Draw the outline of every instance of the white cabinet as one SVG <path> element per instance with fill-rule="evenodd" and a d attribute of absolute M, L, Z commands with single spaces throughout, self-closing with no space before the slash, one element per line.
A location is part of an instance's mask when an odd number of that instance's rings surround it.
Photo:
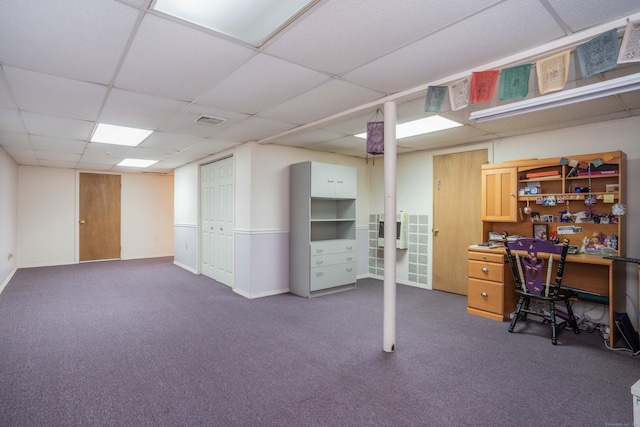
<path fill-rule="evenodd" d="M 357 191 L 357 177 L 355 168 L 346 166 L 315 162 L 311 162 L 311 197 L 330 198 L 340 198 L 355 199 Z"/>
<path fill-rule="evenodd" d="M 352 167 L 314 162 L 304 162 L 291 165 L 290 172 L 290 291 L 297 295 L 308 297 L 354 288 L 356 280 L 356 248 L 355 239 L 356 223 L 356 169 Z"/>

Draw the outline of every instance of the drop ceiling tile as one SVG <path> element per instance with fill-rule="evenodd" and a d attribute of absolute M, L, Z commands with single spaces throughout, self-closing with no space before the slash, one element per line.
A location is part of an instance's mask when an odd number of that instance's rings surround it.
<path fill-rule="evenodd" d="M 161 160 L 170 156 L 170 154 L 166 154 L 162 151 L 145 148 L 122 146 L 98 143 L 89 143 L 85 151 L 85 155 L 110 157 L 125 159 L 124 158 L 144 159 L 155 160 Z"/>
<path fill-rule="evenodd" d="M 564 0 L 549 0 L 549 3 L 558 14 L 563 21 L 570 27 L 572 31 L 577 32 L 594 26 L 603 22 L 607 22 L 626 17 L 638 11 L 638 0 L 617 0 L 614 2 L 590 1 L 581 1 L 577 3 Z M 613 2 L 616 7 L 611 7 Z"/>
<path fill-rule="evenodd" d="M 8 82 L 2 76 L 2 69 L 0 69 L 0 108 L 15 108 L 15 105 L 9 92 L 8 87 Z"/>
<path fill-rule="evenodd" d="M 418 0 L 395 2 L 385 2 L 379 1 L 374 4 L 366 0 L 356 1 L 335 1 L 327 2 L 283 34 L 265 49 L 267 52 L 313 68 L 338 75 L 370 61 L 416 40 L 496 2 L 497 0 L 468 1 L 460 0 L 441 2 Z"/>
<path fill-rule="evenodd" d="M 11 108 L 0 108 L 0 131 L 15 132 L 25 132 L 18 110 Z"/>
<path fill-rule="evenodd" d="M 192 101 L 202 92 L 212 87 L 224 79 L 253 55 L 253 50 L 216 37 L 208 33 L 155 16 L 147 14 L 144 19 L 119 73 L 115 86 L 121 88 L 157 96 L 186 101 Z"/>
<path fill-rule="evenodd" d="M 110 93 L 99 120 L 102 123 L 133 127 L 151 130 L 156 130 L 164 123 L 180 113 L 189 104 L 185 102 L 131 92 L 114 88 Z"/>
<path fill-rule="evenodd" d="M 5 147 L 10 146 L 22 148 L 32 148 L 31 143 L 29 137 L 26 133 L 18 133 L 14 132 L 0 131 L 0 145 Z"/>
<path fill-rule="evenodd" d="M 344 134 L 330 132 L 320 129 L 314 129 L 302 132 L 301 132 L 272 141 L 273 144 L 289 146 L 303 147 L 344 137 Z"/>
<path fill-rule="evenodd" d="M 47 137 L 36 135 L 31 135 L 31 142 L 34 149 L 38 150 L 69 153 L 82 154 L 84 151 L 87 143 L 84 141 L 56 138 Z"/>
<path fill-rule="evenodd" d="M 208 138 L 203 141 L 189 148 L 188 152 L 193 153 L 214 154 L 233 147 L 240 145 L 241 143 L 233 141 L 228 141 Z"/>
<path fill-rule="evenodd" d="M 92 132 L 94 127 L 93 123 L 85 121 L 50 116 L 28 112 L 21 112 L 28 132 L 33 135 L 37 135 L 77 140 L 87 140 Z"/>
<path fill-rule="evenodd" d="M 165 161 L 170 162 L 180 162 L 185 164 L 194 162 L 209 156 L 208 154 L 197 152 L 193 152 L 188 149 L 184 151 L 170 157 Z"/>
<path fill-rule="evenodd" d="M 259 54 L 250 60 L 228 78 L 223 81 L 213 89 L 196 99 L 199 104 L 215 106 L 224 109 L 241 112 L 247 114 L 255 114 L 264 109 L 272 107 L 318 85 L 331 77 L 298 65 L 263 54 Z"/>
<path fill-rule="evenodd" d="M 165 152 L 169 151 L 174 152 L 178 152 L 204 141 L 203 137 L 180 134 L 177 134 L 165 132 L 154 132 L 139 145 L 139 147 L 160 150 Z"/>
<path fill-rule="evenodd" d="M 87 162 L 82 161 L 77 163 L 76 168 L 77 169 L 83 171 L 81 170 L 92 171 L 108 171 L 112 169 L 114 165 L 110 164 L 106 164 Z"/>
<path fill-rule="evenodd" d="M 238 124 L 246 119 L 248 115 L 197 104 L 191 104 L 178 115 L 162 126 L 159 130 L 173 133 L 182 134 L 186 134 L 203 137 L 215 137 L 225 130 Z M 225 119 L 226 121 L 218 125 L 213 125 L 205 123 L 199 123 L 193 122 L 203 115 Z"/>
<path fill-rule="evenodd" d="M 95 120 L 106 95 L 107 87 L 103 85 L 88 83 L 12 67 L 5 67 L 5 73 L 18 106 L 20 110 L 53 115 L 80 120 Z"/>
<path fill-rule="evenodd" d="M 185 165 L 188 163 L 186 162 L 181 161 L 177 161 L 170 159 L 166 160 L 160 161 L 159 162 L 153 165 L 153 167 L 157 167 L 159 168 L 172 170 Z"/>
<path fill-rule="evenodd" d="M 29 148 L 25 148 L 16 146 L 3 146 L 3 149 L 13 158 L 17 161 L 17 159 L 28 159 L 37 160 L 33 149 Z M 17 162 L 21 164 L 23 163 Z"/>
<path fill-rule="evenodd" d="M 374 61 L 343 76 L 348 81 L 390 93 L 394 93 L 430 83 L 465 70 L 473 70 L 473 68 L 551 41 L 565 34 L 538 0 L 523 0 L 515 2 L 503 2 L 486 10 L 382 58 Z M 500 25 L 487 25 L 491 21 Z M 402 73 L 402 80 L 396 77 Z"/>
<path fill-rule="evenodd" d="M 56 161 L 72 162 L 76 163 L 81 159 L 81 154 L 75 153 L 68 153 L 53 151 L 46 151 L 35 149 L 35 155 L 39 160 Z"/>
<path fill-rule="evenodd" d="M 124 159 L 123 157 L 110 156 L 103 152 L 85 152 L 82 156 L 79 163 L 79 168 L 81 163 L 88 167 L 87 165 L 102 165 L 109 168 L 115 165 Z"/>
<path fill-rule="evenodd" d="M 0 43 L 0 57 L 5 64 L 59 76 L 106 84 L 110 82 L 134 25 L 138 11 L 130 7 L 111 1 L 88 2 L 80 0 L 45 2 L 38 0 L 22 0 L 18 2 L 11 2 L 11 7 L 3 7 L 0 16 L 0 40 L 11 40 L 11 43 Z"/>
<path fill-rule="evenodd" d="M 378 114 L 376 119 L 376 109 L 374 108 L 356 116 L 340 120 L 334 123 L 330 123 L 322 126 L 322 129 L 326 131 L 347 135 L 355 135 L 366 131 L 366 123 L 370 121 L 384 121 L 382 114 Z"/>
<path fill-rule="evenodd" d="M 259 114 L 261 117 L 300 125 L 318 120 L 380 98 L 383 94 L 340 80 L 335 79 L 331 81 L 270 109 L 263 111 Z"/>
<path fill-rule="evenodd" d="M 291 129 L 295 127 L 293 124 L 280 122 L 255 116 L 252 116 L 239 124 L 224 131 L 218 134 L 216 137 L 221 139 L 242 142 L 257 141 Z"/>
<path fill-rule="evenodd" d="M 352 136 L 347 136 L 345 137 L 336 139 L 308 146 L 307 148 L 315 150 L 326 151 L 331 151 L 337 149 L 355 148 L 359 148 L 366 152 L 366 140 Z"/>

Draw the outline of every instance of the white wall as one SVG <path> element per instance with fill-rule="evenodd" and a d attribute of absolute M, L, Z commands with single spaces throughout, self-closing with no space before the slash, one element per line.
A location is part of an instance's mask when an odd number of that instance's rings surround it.
<path fill-rule="evenodd" d="M 29 166 L 18 166 L 18 214 L 17 239 L 18 255 L 17 264 L 19 268 L 41 266 L 72 264 L 78 262 L 78 172 L 71 169 L 50 168 Z M 173 255 L 173 178 L 169 176 L 122 174 L 121 232 L 122 259 L 168 256 Z"/>
<path fill-rule="evenodd" d="M 198 250 L 198 217 L 199 173 L 199 165 L 194 163 L 174 170 L 174 231 L 173 235 L 174 241 L 174 263 L 194 273 L 198 272 L 197 258 Z"/>
<path fill-rule="evenodd" d="M 234 290 L 247 297 L 252 298 L 288 292 L 289 216 L 289 164 L 308 160 L 356 166 L 358 174 L 357 231 L 361 255 L 358 273 L 367 274 L 366 254 L 368 207 L 368 169 L 363 159 L 284 146 L 248 143 L 176 170 L 175 200 L 182 205 L 176 208 L 176 224 L 181 221 L 192 221 L 198 217 L 198 204 L 189 197 L 179 195 L 184 192 L 198 191 L 199 186 L 198 171 L 199 165 L 230 155 L 234 157 L 234 225 L 235 229 L 234 250 Z M 176 260 L 191 232 L 176 226 Z M 192 253 L 178 264 L 195 272 L 199 270 L 197 263 L 197 254 Z M 181 212 L 178 220 L 178 208 Z"/>
<path fill-rule="evenodd" d="M 16 259 L 17 249 L 17 215 L 18 173 L 18 166 L 0 147 L 0 293 L 16 269 L 17 263 Z M 13 253 L 13 257 L 9 258 L 9 253 Z"/>
<path fill-rule="evenodd" d="M 122 189 L 121 194 L 121 233 L 122 259 L 129 259 L 172 256 L 174 252 L 173 214 L 174 198 L 174 181 L 171 175 L 165 176 L 134 174 L 124 174 L 121 178 Z"/>
<path fill-rule="evenodd" d="M 48 168 L 31 166 L 19 166 L 18 187 L 18 268 L 54 265 L 72 264 L 76 262 L 77 211 L 76 206 L 76 172 L 71 169 Z"/>

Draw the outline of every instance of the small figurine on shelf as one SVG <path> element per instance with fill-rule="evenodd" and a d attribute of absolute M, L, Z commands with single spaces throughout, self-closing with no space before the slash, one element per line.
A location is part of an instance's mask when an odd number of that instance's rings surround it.
<path fill-rule="evenodd" d="M 559 243 L 559 239 L 557 231 L 552 231 L 550 234 L 549 238 L 550 242 L 554 244 L 558 244 Z"/>
<path fill-rule="evenodd" d="M 588 237 L 584 237 L 582 245 L 580 249 L 579 253 L 586 253 L 587 247 L 589 243 L 589 239 Z"/>

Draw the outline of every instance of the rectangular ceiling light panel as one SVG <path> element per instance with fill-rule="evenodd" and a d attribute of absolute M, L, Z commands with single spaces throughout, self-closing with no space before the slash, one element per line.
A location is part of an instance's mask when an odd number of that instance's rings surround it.
<path fill-rule="evenodd" d="M 318 0 L 160 0 L 156 0 L 150 7 L 155 10 L 212 30 L 222 33 L 255 46 L 259 46 L 280 30 L 293 19 Z"/>
<path fill-rule="evenodd" d="M 437 115 L 432 116 L 396 125 L 396 139 L 406 138 L 452 128 L 462 126 L 462 124 L 456 122 Z M 367 132 L 355 135 L 357 137 L 366 139 Z"/>
<path fill-rule="evenodd" d="M 135 159 L 124 159 L 116 166 L 118 166 L 145 168 L 158 162 L 157 160 Z"/>
<path fill-rule="evenodd" d="M 154 131 L 149 130 L 126 127 L 99 123 L 93 135 L 90 140 L 90 142 L 104 143 L 109 144 L 128 146 L 137 146 Z"/>

